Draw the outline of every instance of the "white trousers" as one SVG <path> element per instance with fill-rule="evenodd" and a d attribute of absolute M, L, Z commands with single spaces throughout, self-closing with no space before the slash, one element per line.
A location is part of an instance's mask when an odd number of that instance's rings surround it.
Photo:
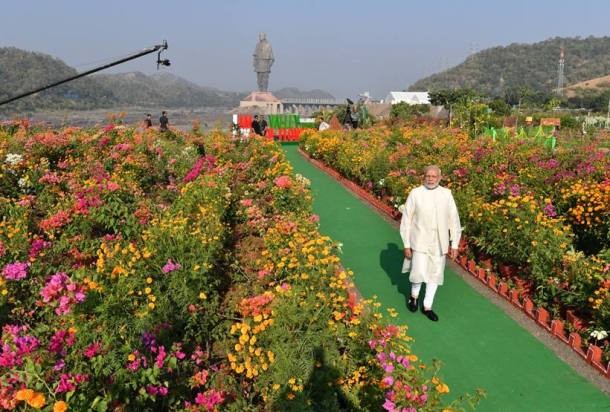
<path fill-rule="evenodd" d="M 428 310 L 432 309 L 433 300 L 438 287 L 438 284 L 431 282 L 426 282 L 426 290 L 424 299 L 423 304 L 424 309 Z M 411 296 L 417 299 L 419 295 L 422 283 L 412 283 Z"/>

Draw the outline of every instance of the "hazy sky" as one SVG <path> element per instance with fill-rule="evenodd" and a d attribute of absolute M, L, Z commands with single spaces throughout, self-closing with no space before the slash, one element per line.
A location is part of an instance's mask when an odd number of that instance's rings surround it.
<path fill-rule="evenodd" d="M 202 85 L 236 91 L 248 91 L 256 88 L 256 78 L 252 66 L 252 54 L 260 32 L 266 32 L 276 59 L 270 78 L 270 90 L 294 86 L 304 90 L 320 88 L 342 98 L 367 90 L 374 96 L 382 98 L 391 90 L 402 90 L 420 78 L 459 63 L 474 50 L 514 43 L 531 43 L 558 36 L 610 36 L 610 0 L 533 0 L 487 1 L 343 0 L 274 1 L 270 0 L 180 1 L 93 0 L 63 1 L 3 0 L 0 28 L 0 45 L 47 53 L 59 58 L 80 71 L 167 40 L 170 48 L 164 55 L 172 61 L 172 66 L 163 70 L 176 74 Z M 150 74 L 156 71 L 155 57 L 150 55 L 106 71 L 111 72 L 141 71 Z"/>

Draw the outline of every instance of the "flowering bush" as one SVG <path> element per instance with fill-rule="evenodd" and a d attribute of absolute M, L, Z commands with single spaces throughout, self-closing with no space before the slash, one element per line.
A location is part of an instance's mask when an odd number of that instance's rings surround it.
<path fill-rule="evenodd" d="M 59 131 L 13 128 L 0 130 L 1 171 L 23 181 L 22 185 L 0 187 L 0 268 L 0 316 L 3 326 L 0 341 L 0 409 L 31 408 L 57 411 L 76 410 L 293 410 L 364 410 L 416 407 L 420 410 L 436 410 L 442 405 L 459 410 L 462 398 L 449 405 L 442 396 L 449 390 L 436 376 L 437 368 L 425 368 L 410 351 L 403 328 L 391 326 L 371 302 L 357 301 L 349 273 L 340 266 L 332 240 L 317 233 L 317 218 L 311 212 L 311 198 L 306 179 L 294 175 L 275 143 L 257 139 L 235 143 L 216 131 L 204 136 L 178 133 L 169 140 L 153 131 L 141 132 L 112 124 L 98 131 L 69 128 Z M 388 360 L 381 361 L 378 354 L 387 352 L 388 359 L 401 365 L 390 381 L 386 378 Z M 208 156 L 199 156 L 203 138 Z"/>
<path fill-rule="evenodd" d="M 610 284 L 608 271 L 610 243 L 610 154 L 595 142 L 560 144 L 553 152 L 536 140 L 523 136 L 506 137 L 495 141 L 485 135 L 471 140 L 463 131 L 430 126 L 393 128 L 381 127 L 356 132 L 306 132 L 300 146 L 311 156 L 319 159 L 397 208 L 405 201 L 410 190 L 421 183 L 421 170 L 427 164 L 438 164 L 443 171 L 444 185 L 453 190 L 469 245 L 469 250 L 480 258 L 491 256 L 497 263 L 517 266 L 521 281 L 532 282 L 530 290 L 535 301 L 558 315 L 571 309 L 591 323 L 588 330 L 610 330 L 610 321 L 605 313 L 608 296 L 602 285 Z M 572 265 L 573 256 L 577 256 L 578 265 Z M 610 345 L 606 355 L 610 358 Z"/>

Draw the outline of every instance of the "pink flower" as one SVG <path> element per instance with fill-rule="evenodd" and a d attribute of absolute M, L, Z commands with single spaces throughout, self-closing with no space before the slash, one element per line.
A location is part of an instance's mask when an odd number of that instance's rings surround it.
<path fill-rule="evenodd" d="M 11 263 L 4 266 L 2 273 L 5 279 L 12 280 L 21 280 L 27 276 L 27 271 L 30 263 L 23 263 L 17 262 L 15 263 Z"/>
<path fill-rule="evenodd" d="M 224 400 L 224 393 L 222 392 L 212 389 L 204 393 L 198 393 L 195 399 L 195 404 L 204 406 L 207 411 L 212 411 L 216 405 L 222 403 Z"/>
<path fill-rule="evenodd" d="M 56 307 L 55 312 L 59 316 L 70 313 L 73 306 L 77 303 L 84 301 L 85 296 L 83 287 L 71 281 L 69 277 L 64 272 L 58 272 L 50 278 L 40 292 L 44 302 L 47 303 L 57 302 L 58 306 Z"/>
<path fill-rule="evenodd" d="M 95 342 L 86 348 L 84 354 L 86 357 L 90 359 L 97 355 L 97 354 L 101 348 L 101 344 L 97 342 Z"/>
<path fill-rule="evenodd" d="M 287 188 L 291 187 L 292 183 L 290 177 L 285 175 L 282 175 L 274 180 L 275 185 L 280 188 Z"/>
<path fill-rule="evenodd" d="M 183 179 L 183 184 L 194 180 L 198 177 L 202 170 L 205 165 L 209 171 L 215 167 L 215 158 L 209 155 L 208 156 L 202 157 L 197 161 L 191 170 L 187 173 Z"/>
<path fill-rule="evenodd" d="M 174 263 L 171 259 L 168 259 L 167 263 L 163 266 L 162 271 L 164 273 L 168 273 L 177 270 L 181 269 L 182 265 L 178 263 Z"/>
<path fill-rule="evenodd" d="M 41 221 L 39 225 L 45 231 L 62 227 L 70 221 L 70 216 L 68 212 L 62 210 L 58 212 L 54 215 L 46 219 Z"/>
<path fill-rule="evenodd" d="M 385 402 L 383 405 L 383 409 L 388 410 L 386 411 L 392 412 L 396 411 L 396 407 L 394 403 L 388 399 L 387 398 Z"/>
<path fill-rule="evenodd" d="M 37 181 L 40 183 L 46 183 L 55 184 L 60 183 L 61 179 L 55 173 L 51 172 L 48 172 Z"/>
<path fill-rule="evenodd" d="M 104 131 L 102 132 L 107 132 L 112 131 L 115 127 L 115 125 L 114 124 L 110 124 L 106 126 L 102 129 Z"/>
<path fill-rule="evenodd" d="M 28 257 L 33 258 L 35 258 L 40 252 L 42 250 L 51 246 L 51 242 L 48 242 L 41 239 L 36 239 L 32 241 L 30 249 L 28 253 Z"/>
<path fill-rule="evenodd" d="M 389 387 L 391 387 L 392 386 L 394 382 L 394 378 L 391 376 L 387 376 L 383 378 L 382 382 Z"/>
<path fill-rule="evenodd" d="M 121 188 L 120 187 L 117 183 L 116 183 L 111 181 L 107 183 L 106 188 L 111 192 L 113 192 Z"/>
<path fill-rule="evenodd" d="M 166 357 L 166 354 L 164 346 L 160 346 L 158 350 L 158 353 L 156 357 L 156 366 L 161 369 L 163 366 L 164 361 Z"/>

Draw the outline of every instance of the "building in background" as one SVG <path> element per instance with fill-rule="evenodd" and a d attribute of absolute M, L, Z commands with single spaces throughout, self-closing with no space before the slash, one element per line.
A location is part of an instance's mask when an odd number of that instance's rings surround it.
<path fill-rule="evenodd" d="M 430 104 L 429 96 L 429 92 L 411 92 L 393 91 L 388 93 L 388 94 L 384 100 L 384 103 L 395 104 L 399 103 L 404 102 L 411 105 L 422 104 Z"/>

